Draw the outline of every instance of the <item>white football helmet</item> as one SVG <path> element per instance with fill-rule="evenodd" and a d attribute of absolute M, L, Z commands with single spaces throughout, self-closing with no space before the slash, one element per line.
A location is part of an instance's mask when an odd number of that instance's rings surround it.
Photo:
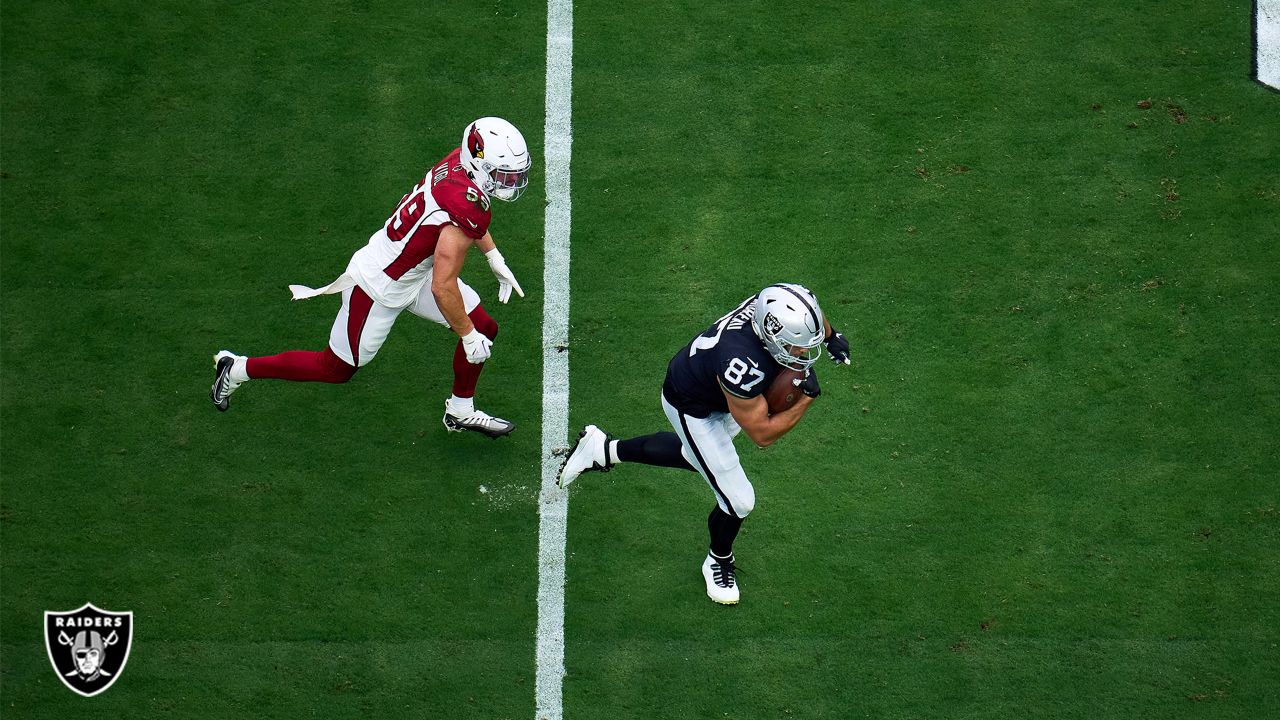
<path fill-rule="evenodd" d="M 765 288 L 756 297 L 752 322 L 756 332 L 766 348 L 780 365 L 798 371 L 808 370 L 821 355 L 825 331 L 822 312 L 815 297 L 808 289 L 796 284 L 780 283 Z"/>
<path fill-rule="evenodd" d="M 460 157 L 464 169 L 481 190 L 488 195 L 506 201 L 515 201 L 527 187 L 531 158 L 527 145 L 521 133 L 508 121 L 495 117 L 484 117 L 473 122 L 465 129 L 462 140 Z"/>

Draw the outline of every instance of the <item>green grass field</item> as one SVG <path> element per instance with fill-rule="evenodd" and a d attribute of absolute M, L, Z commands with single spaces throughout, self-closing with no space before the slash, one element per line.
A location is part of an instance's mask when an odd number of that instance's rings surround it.
<path fill-rule="evenodd" d="M 571 421 L 628 436 L 666 429 L 657 394 L 670 354 L 744 297 L 779 279 L 806 283 L 856 349 L 853 367 L 818 366 L 825 393 L 795 432 L 765 452 L 738 444 L 759 500 L 737 543 L 744 603 L 729 609 L 708 602 L 698 574 L 712 494 L 696 475 L 631 466 L 583 479 L 569 495 L 565 718 L 1259 718 L 1280 712 L 1280 96 L 1252 82 L 1249 3 L 869 2 L 578 4 L 574 18 Z M 540 446 L 545 4 L 516 2 L 409 4 L 363 1 L 304 4 L 6 2 L 0 10 L 0 452 L 0 717 L 8 718 L 533 718 Z M 243 387 L 225 415 L 209 407 L 210 355 L 224 347 L 252 355 L 324 347 L 336 299 L 289 303 L 286 283 L 326 283 L 470 120 L 492 113 L 514 120 L 535 149 L 533 188 L 518 204 L 496 207 L 492 231 L 530 297 L 501 307 L 486 266 L 474 253 L 465 272 L 503 328 L 480 388 L 481 406 L 520 424 L 504 442 L 447 434 L 440 422 L 454 340 L 446 330 L 405 315 L 378 358 L 346 387 L 260 382 Z M 73 695 L 56 679 L 43 647 L 42 614 L 84 604 L 135 612 L 134 650 L 118 683 L 93 700 Z"/>

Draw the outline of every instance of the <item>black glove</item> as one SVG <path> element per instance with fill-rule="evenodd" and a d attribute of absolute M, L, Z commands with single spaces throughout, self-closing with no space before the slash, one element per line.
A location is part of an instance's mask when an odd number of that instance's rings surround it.
<path fill-rule="evenodd" d="M 803 393 L 811 398 L 815 398 L 819 396 L 821 392 L 816 374 L 813 369 L 809 369 L 804 379 L 796 382 L 796 385 Z"/>
<path fill-rule="evenodd" d="M 851 364 L 849 343 L 843 334 L 833 329 L 831 336 L 824 341 L 830 358 L 834 363 L 846 365 Z"/>

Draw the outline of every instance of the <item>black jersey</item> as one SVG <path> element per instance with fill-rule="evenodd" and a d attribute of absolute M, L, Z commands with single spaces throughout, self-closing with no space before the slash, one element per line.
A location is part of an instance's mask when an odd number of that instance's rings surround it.
<path fill-rule="evenodd" d="M 743 398 L 751 398 L 761 395 L 772 383 L 781 368 L 766 349 L 754 330 L 752 321 L 755 299 L 753 295 L 684 347 L 670 361 L 663 389 L 665 397 L 676 409 L 689 416 L 704 418 L 714 412 L 729 412 L 724 391 Z"/>

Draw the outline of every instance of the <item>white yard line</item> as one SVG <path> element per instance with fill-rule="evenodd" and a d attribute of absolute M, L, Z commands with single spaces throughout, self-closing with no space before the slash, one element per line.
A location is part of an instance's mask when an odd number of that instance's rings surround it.
<path fill-rule="evenodd" d="M 1280 91 L 1280 0 L 1257 0 L 1254 7 L 1255 53 L 1254 63 L 1257 81 Z"/>
<path fill-rule="evenodd" d="M 562 687 L 564 672 L 564 602 L 567 495 L 556 486 L 556 475 L 568 435 L 569 359 L 568 345 L 570 236 L 571 81 L 572 69 L 572 0 L 548 0 L 545 147 L 547 205 L 545 210 L 543 352 L 542 481 L 540 496 L 538 616 L 536 635 L 536 720 L 563 720 Z"/>

